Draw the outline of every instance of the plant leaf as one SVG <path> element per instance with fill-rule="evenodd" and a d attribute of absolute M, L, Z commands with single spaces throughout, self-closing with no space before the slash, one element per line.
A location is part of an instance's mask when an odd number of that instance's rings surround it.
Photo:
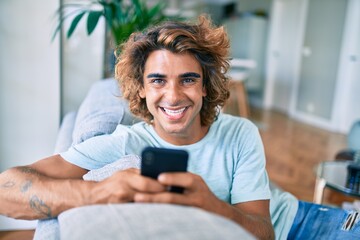
<path fill-rule="evenodd" d="M 94 30 L 98 22 L 101 15 L 103 15 L 103 11 L 90 11 L 87 20 L 87 32 L 89 36 Z"/>
<path fill-rule="evenodd" d="M 164 7 L 164 4 L 161 2 L 157 4 L 150 9 L 148 15 L 150 19 L 151 19 L 157 15 L 160 14 L 162 15 L 162 11 Z"/>
<path fill-rule="evenodd" d="M 105 5 L 104 8 L 104 16 L 108 25 L 109 29 L 110 28 L 112 27 L 113 19 L 113 12 L 111 6 L 107 5 Z"/>
<path fill-rule="evenodd" d="M 76 16 L 73 20 L 69 29 L 67 33 L 67 38 L 71 38 L 70 37 L 73 33 L 75 29 L 79 22 L 86 12 L 87 11 L 82 11 L 81 13 Z"/>
<path fill-rule="evenodd" d="M 52 35 L 51 40 L 51 41 L 55 41 L 54 40 L 57 34 L 61 29 L 61 23 L 59 23 L 56 28 Z"/>
<path fill-rule="evenodd" d="M 113 8 L 113 12 L 115 17 L 114 21 L 116 19 L 118 20 L 115 22 L 122 23 L 126 21 L 124 21 L 126 17 L 126 15 L 125 17 L 122 9 L 123 7 L 119 1 L 118 3 L 114 3 Z M 126 11 L 125 12 L 126 14 Z"/>
<path fill-rule="evenodd" d="M 142 10 L 142 2 L 141 2 L 138 0 L 132 0 L 132 2 L 135 7 L 135 11 L 138 13 L 140 13 Z"/>
<path fill-rule="evenodd" d="M 58 32 L 60 32 L 64 22 L 73 15 L 75 15 L 80 12 L 84 11 L 86 10 L 81 9 L 77 9 L 66 13 L 65 9 L 69 8 L 70 6 L 71 5 L 72 7 L 72 4 L 68 4 L 69 5 L 64 5 L 64 6 L 59 8 L 56 12 L 56 16 L 59 17 L 58 22 L 58 23 L 56 26 L 56 28 L 52 36 L 51 40 L 52 42 L 55 38 Z"/>

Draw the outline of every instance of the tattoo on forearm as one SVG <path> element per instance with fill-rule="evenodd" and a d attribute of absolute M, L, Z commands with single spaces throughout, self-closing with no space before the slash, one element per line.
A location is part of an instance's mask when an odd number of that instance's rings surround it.
<path fill-rule="evenodd" d="M 31 187 L 32 186 L 32 182 L 31 180 L 27 180 L 21 187 L 21 189 L 20 189 L 22 193 L 24 193 L 28 191 Z"/>
<path fill-rule="evenodd" d="M 29 203 L 31 208 L 36 212 L 41 215 L 45 216 L 49 218 L 53 217 L 52 216 L 50 207 L 48 206 L 40 199 L 35 195 L 34 194 L 31 198 Z"/>
<path fill-rule="evenodd" d="M 15 182 L 13 181 L 8 181 L 6 182 L 2 184 L 1 183 L 1 188 L 11 188 L 15 186 Z"/>

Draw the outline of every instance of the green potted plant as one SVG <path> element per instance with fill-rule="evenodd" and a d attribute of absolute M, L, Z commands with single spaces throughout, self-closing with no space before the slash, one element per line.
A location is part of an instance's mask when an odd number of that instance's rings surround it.
<path fill-rule="evenodd" d="M 75 2 L 71 2 L 63 4 L 58 11 L 60 15 L 59 22 L 53 37 L 60 31 L 65 20 L 72 19 L 69 29 L 66 32 L 66 37 L 70 38 L 77 27 L 81 19 L 87 17 L 86 27 L 88 35 L 92 34 L 98 24 L 100 18 L 104 18 L 106 23 L 105 50 L 105 54 L 113 53 L 114 48 L 125 41 L 133 31 L 140 31 L 151 25 L 156 24 L 166 19 L 164 12 L 165 5 L 163 1 L 156 4 L 151 7 L 147 5 L 146 1 L 140 0 L 131 0 L 127 1 L 123 0 L 91 0 L 93 1 Z M 108 57 L 105 55 L 105 67 L 110 65 L 107 61 Z M 105 76 L 108 76 L 109 73 L 105 69 Z M 112 72 L 112 65 L 110 67 L 110 68 Z"/>

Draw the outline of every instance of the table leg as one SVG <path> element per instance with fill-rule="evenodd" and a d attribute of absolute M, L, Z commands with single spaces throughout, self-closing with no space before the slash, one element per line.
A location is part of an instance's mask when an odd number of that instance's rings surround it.
<path fill-rule="evenodd" d="M 313 202 L 317 204 L 321 204 L 323 199 L 323 195 L 325 186 L 326 186 L 326 182 L 325 179 L 317 177 L 316 180 L 314 193 Z"/>
<path fill-rule="evenodd" d="M 246 89 L 243 81 L 239 82 L 236 82 L 235 87 L 237 96 L 238 104 L 239 114 L 241 117 L 248 118 L 250 114 L 249 113 L 249 107 L 248 102 Z"/>

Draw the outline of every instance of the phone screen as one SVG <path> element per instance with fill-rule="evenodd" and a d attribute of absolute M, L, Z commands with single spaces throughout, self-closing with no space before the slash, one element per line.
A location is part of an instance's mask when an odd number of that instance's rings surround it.
<path fill-rule="evenodd" d="M 182 150 L 162 148 L 146 147 L 142 153 L 141 170 L 141 174 L 145 176 L 157 179 L 158 175 L 164 172 L 187 172 L 188 154 L 186 151 Z M 174 186 L 171 186 L 169 191 L 173 192 L 177 192 L 179 193 L 183 192 L 183 188 Z"/>

